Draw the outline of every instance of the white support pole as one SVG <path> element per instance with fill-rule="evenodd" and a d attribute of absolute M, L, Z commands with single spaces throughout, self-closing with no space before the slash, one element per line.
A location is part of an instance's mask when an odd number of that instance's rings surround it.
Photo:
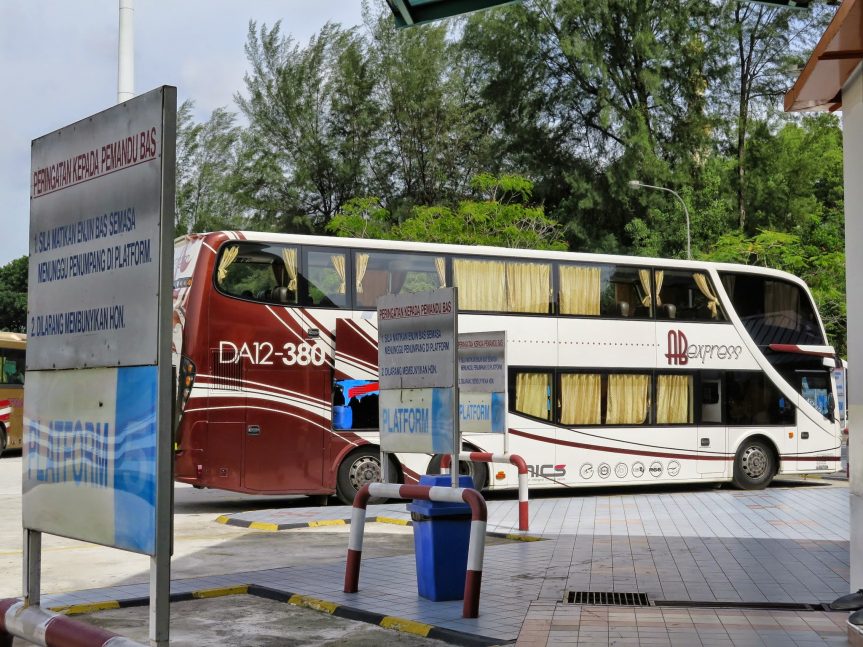
<path fill-rule="evenodd" d="M 117 102 L 121 103 L 134 97 L 134 55 L 133 0 L 119 0 L 119 24 L 118 47 L 118 86 Z"/>

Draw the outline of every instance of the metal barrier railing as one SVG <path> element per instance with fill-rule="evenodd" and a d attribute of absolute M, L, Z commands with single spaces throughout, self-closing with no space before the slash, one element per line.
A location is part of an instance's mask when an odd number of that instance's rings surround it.
<path fill-rule="evenodd" d="M 463 608 L 463 618 L 478 618 L 479 602 L 487 520 L 487 510 L 485 500 L 475 489 L 432 486 L 371 483 L 363 486 L 354 498 L 345 576 L 344 593 L 354 593 L 358 592 L 358 586 L 367 502 L 371 496 L 387 498 L 417 499 L 455 503 L 467 503 L 471 509 L 471 520 Z"/>
<path fill-rule="evenodd" d="M 510 463 L 518 468 L 519 531 L 529 531 L 528 488 L 528 472 L 527 465 L 523 458 L 515 453 L 495 454 L 487 452 L 460 453 L 459 460 L 494 463 Z M 441 461 L 441 472 L 445 474 L 449 473 L 452 457 L 448 454 L 443 454 Z"/>
<path fill-rule="evenodd" d="M 14 636 L 43 647 L 145 647 L 141 644 L 98 627 L 74 620 L 63 615 L 49 611 L 39 606 L 25 606 L 22 600 L 14 598 L 0 600 L 0 647 L 11 647 Z"/>

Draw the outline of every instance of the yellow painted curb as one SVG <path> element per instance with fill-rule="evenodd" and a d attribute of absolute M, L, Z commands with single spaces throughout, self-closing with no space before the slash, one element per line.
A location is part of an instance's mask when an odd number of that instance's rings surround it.
<path fill-rule="evenodd" d="M 406 526 L 410 524 L 410 520 L 397 518 L 392 518 L 379 516 L 375 518 L 375 522 Z"/>
<path fill-rule="evenodd" d="M 228 524 L 230 519 L 227 515 L 221 515 L 215 520 L 219 523 L 224 524 Z"/>
<path fill-rule="evenodd" d="M 333 614 L 339 605 L 331 602 L 308 596 L 296 594 L 289 598 L 288 603 L 293 605 Z"/>
<path fill-rule="evenodd" d="M 253 529 L 269 531 L 278 531 L 278 526 L 277 524 L 262 522 L 251 522 L 248 527 Z"/>
<path fill-rule="evenodd" d="M 347 525 L 345 521 L 341 519 L 333 519 L 331 520 L 321 520 L 308 522 L 308 527 L 333 526 L 342 526 Z"/>
<path fill-rule="evenodd" d="M 379 623 L 381 627 L 398 631 L 426 637 L 433 628 L 433 626 L 415 621 L 394 617 L 386 616 Z"/>
<path fill-rule="evenodd" d="M 244 594 L 248 593 L 248 585 L 239 585 L 239 586 L 208 589 L 191 592 L 194 598 L 202 599 L 219 597 L 233 595 Z"/>
<path fill-rule="evenodd" d="M 103 610 L 120 608 L 119 601 L 107 601 L 91 603 L 77 604 L 59 607 L 54 607 L 49 610 L 66 615 L 76 615 L 96 612 Z"/>

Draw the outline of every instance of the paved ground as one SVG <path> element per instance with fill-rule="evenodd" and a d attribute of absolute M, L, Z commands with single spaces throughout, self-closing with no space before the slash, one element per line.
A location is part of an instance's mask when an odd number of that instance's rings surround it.
<path fill-rule="evenodd" d="M 820 605 L 848 592 L 848 493 L 840 483 L 788 482 L 757 493 L 689 487 L 662 490 L 543 493 L 530 502 L 530 535 L 541 536 L 545 541 L 500 541 L 486 548 L 479 619 L 461 619 L 461 602 L 431 602 L 416 595 L 416 574 L 413 554 L 364 554 L 358 594 L 342 593 L 347 525 L 256 533 L 280 540 L 288 551 L 293 537 L 309 534 L 322 540 L 339 539 L 343 548 L 328 543 L 329 559 L 229 572 L 201 578 L 174 578 L 172 589 L 175 593 L 253 585 L 248 591 L 282 592 L 284 600 L 324 600 L 331 609 L 346 610 L 373 619 L 407 620 L 401 628 L 463 644 L 498 644 L 516 641 L 525 645 L 599 644 L 704 645 L 805 645 L 846 644 L 845 614 L 824 612 Z M 223 530 L 244 531 L 232 524 L 269 528 L 307 526 L 311 522 L 349 519 L 347 506 L 261 509 L 218 515 Z M 52 607 L 115 600 L 131 600 L 147 595 L 146 579 L 141 582 L 43 597 L 43 605 Z M 568 603 L 570 592 L 646 593 L 650 606 L 639 608 Z M 516 501 L 493 496 L 489 504 L 489 532 L 516 535 Z M 409 519 L 403 503 L 369 507 L 369 516 L 396 521 Z M 777 603 L 798 605 L 789 609 L 775 609 Z M 216 644 L 202 636 L 200 644 Z"/>

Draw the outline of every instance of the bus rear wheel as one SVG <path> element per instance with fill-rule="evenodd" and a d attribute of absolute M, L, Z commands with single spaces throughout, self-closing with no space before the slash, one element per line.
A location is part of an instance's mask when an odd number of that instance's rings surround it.
<path fill-rule="evenodd" d="M 5 428 L 4 426 L 0 425 L 0 458 L 5 451 L 7 447 L 8 443 L 8 439 Z"/>
<path fill-rule="evenodd" d="M 480 491 L 488 485 L 488 477 L 489 471 L 487 463 L 476 462 L 472 461 L 459 461 L 459 474 L 470 476 L 474 484 L 474 489 Z M 428 474 L 440 474 L 442 455 L 436 454 L 430 461 L 427 470 Z M 463 451 L 472 451 L 464 447 Z"/>
<path fill-rule="evenodd" d="M 776 471 L 775 459 L 772 451 L 765 443 L 759 440 L 745 440 L 736 453 L 734 464 L 733 483 L 738 489 L 752 490 L 763 489 L 770 483 Z"/>
<path fill-rule="evenodd" d="M 355 496 L 362 486 L 370 483 L 382 481 L 382 472 L 380 460 L 380 451 L 369 448 L 363 448 L 353 452 L 344 459 L 338 469 L 336 494 L 341 502 L 348 505 L 353 504 Z M 396 463 L 390 457 L 390 478 L 395 479 L 397 472 Z M 369 497 L 368 504 L 378 504 L 386 502 L 387 498 L 377 497 Z"/>

